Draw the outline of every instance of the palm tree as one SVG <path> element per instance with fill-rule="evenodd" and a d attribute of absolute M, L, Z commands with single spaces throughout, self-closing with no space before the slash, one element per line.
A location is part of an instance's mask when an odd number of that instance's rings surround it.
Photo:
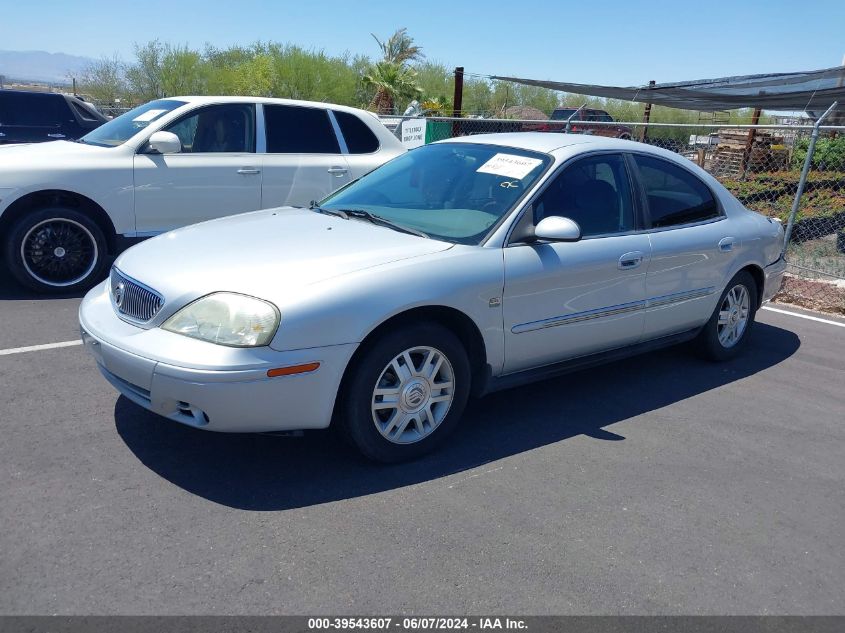
<path fill-rule="evenodd" d="M 409 61 L 414 61 L 425 57 L 421 47 L 415 45 L 412 37 L 408 35 L 407 29 L 403 27 L 394 32 L 385 42 L 380 41 L 375 34 L 371 34 L 381 49 L 383 56 L 383 61 L 404 64 Z"/>
<path fill-rule="evenodd" d="M 363 76 L 364 85 L 375 87 L 376 92 L 370 104 L 369 108 L 380 114 L 393 114 L 397 98 L 417 98 L 423 93 L 416 80 L 416 72 L 400 63 L 382 61 L 373 65 L 368 73 Z"/>
<path fill-rule="evenodd" d="M 421 47 L 415 45 L 412 37 L 408 35 L 406 28 L 399 28 L 383 43 L 375 34 L 371 34 L 382 51 L 382 60 L 372 65 L 362 79 L 365 86 L 373 86 L 376 90 L 369 107 L 381 114 L 393 114 L 397 98 L 418 98 L 422 92 L 417 82 L 416 73 L 408 66 L 408 62 L 424 57 Z"/>

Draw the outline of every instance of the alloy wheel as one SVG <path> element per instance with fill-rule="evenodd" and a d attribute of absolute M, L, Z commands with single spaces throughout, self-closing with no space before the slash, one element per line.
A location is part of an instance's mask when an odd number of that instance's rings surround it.
<path fill-rule="evenodd" d="M 96 240 L 90 231 L 80 223 L 66 218 L 52 218 L 40 222 L 28 230 L 21 242 L 20 252 L 23 265 L 29 275 L 43 284 L 56 287 L 70 286 L 83 280 L 90 275 L 96 266 L 99 254 Z"/>
<path fill-rule="evenodd" d="M 431 435 L 445 419 L 453 401 L 455 393 L 453 368 L 447 357 L 437 349 L 425 346 L 408 348 L 393 358 L 382 371 L 373 391 L 371 403 L 372 419 L 379 433 L 390 442 L 398 444 L 408 444 L 417 442 Z"/>
<path fill-rule="evenodd" d="M 730 289 L 724 298 L 720 308 L 717 324 L 718 339 L 723 348 L 730 348 L 737 344 L 742 337 L 747 327 L 750 309 L 750 296 L 746 286 L 739 284 Z"/>

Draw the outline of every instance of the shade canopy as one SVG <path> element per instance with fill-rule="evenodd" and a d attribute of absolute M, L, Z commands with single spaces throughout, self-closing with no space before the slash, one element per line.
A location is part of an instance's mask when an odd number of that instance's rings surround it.
<path fill-rule="evenodd" d="M 711 79 L 657 84 L 653 86 L 625 87 L 595 85 L 499 76 L 494 75 L 493 79 L 552 89 L 571 93 L 662 105 L 675 108 L 704 111 L 726 110 L 749 107 L 771 110 L 810 111 L 823 111 L 835 101 L 845 105 L 845 65 L 831 68 L 809 71 L 750 75 Z"/>

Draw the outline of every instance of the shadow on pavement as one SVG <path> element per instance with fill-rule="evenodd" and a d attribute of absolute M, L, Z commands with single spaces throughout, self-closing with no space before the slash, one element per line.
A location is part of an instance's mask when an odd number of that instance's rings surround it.
<path fill-rule="evenodd" d="M 329 431 L 313 432 L 297 439 L 253 434 L 219 434 L 192 429 L 157 416 L 120 397 L 115 406 L 116 429 L 130 450 L 149 468 L 178 487 L 217 503 L 240 509 L 265 511 L 289 509 L 371 494 L 431 480 L 580 435 L 615 441 L 625 440 L 618 425 L 611 433 L 604 428 L 758 373 L 787 359 L 799 349 L 800 341 L 793 332 L 757 322 L 746 354 L 725 364 L 712 364 L 692 356 L 684 348 L 673 348 L 489 396 L 471 404 L 459 428 L 438 451 L 415 462 L 386 466 L 367 462 Z"/>
<path fill-rule="evenodd" d="M 69 292 L 62 292 L 54 294 L 42 294 L 26 288 L 15 281 L 4 267 L 6 266 L 0 266 L 0 300 L 49 300 L 75 298 L 80 298 L 84 296 L 86 291 Z"/>

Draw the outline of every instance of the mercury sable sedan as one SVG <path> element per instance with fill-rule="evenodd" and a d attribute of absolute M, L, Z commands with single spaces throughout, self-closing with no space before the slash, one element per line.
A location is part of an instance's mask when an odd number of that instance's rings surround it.
<path fill-rule="evenodd" d="M 253 432 L 339 427 L 359 450 L 375 460 L 396 461 L 416 457 L 443 441 L 459 422 L 469 397 L 603 361 L 693 339 L 700 352 L 715 360 L 729 359 L 745 349 L 757 308 L 777 291 L 784 271 L 781 225 L 744 208 L 710 175 L 676 154 L 637 143 L 591 136 L 526 133 L 464 137 L 421 147 L 390 162 L 307 209 L 280 208 L 249 213 L 179 229 L 133 247 L 117 259 L 109 280 L 90 291 L 79 308 L 83 339 L 106 379 L 128 399 L 173 421 L 212 431 Z"/>

